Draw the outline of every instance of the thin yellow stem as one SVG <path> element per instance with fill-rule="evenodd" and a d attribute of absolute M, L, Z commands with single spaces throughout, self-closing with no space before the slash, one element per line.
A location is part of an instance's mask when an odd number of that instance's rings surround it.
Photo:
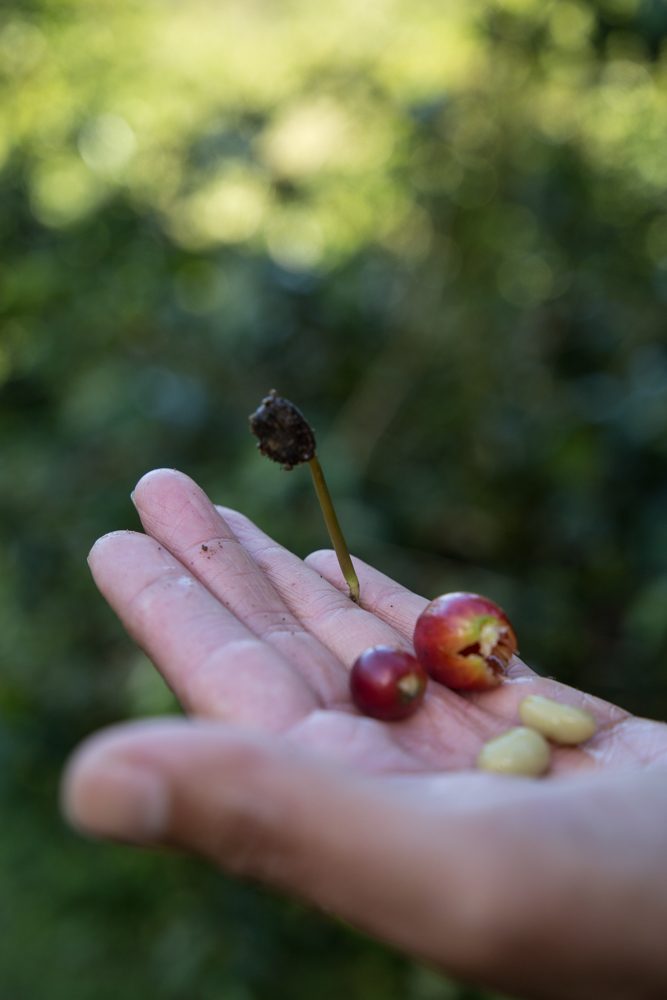
<path fill-rule="evenodd" d="M 312 477 L 314 486 L 330 538 L 338 559 L 341 570 L 348 585 L 350 598 L 357 604 L 360 599 L 360 590 L 359 581 L 351 560 L 350 554 L 341 529 L 338 520 L 319 460 L 315 454 L 308 462 Z"/>

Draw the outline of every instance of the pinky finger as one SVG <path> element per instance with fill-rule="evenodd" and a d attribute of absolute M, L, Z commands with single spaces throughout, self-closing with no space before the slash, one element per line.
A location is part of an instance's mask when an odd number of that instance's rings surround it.
<path fill-rule="evenodd" d="M 429 602 L 426 598 L 418 595 L 398 583 L 388 576 L 359 559 L 355 558 L 354 563 L 361 583 L 364 607 L 373 613 L 380 619 L 390 625 L 408 641 L 412 640 L 417 619 Z M 339 569 L 334 551 L 329 550 L 318 550 L 307 557 L 305 562 L 336 587 L 344 591 L 346 586 Z M 511 661 L 508 673 L 509 678 L 537 678 L 537 674 L 515 655 Z"/>

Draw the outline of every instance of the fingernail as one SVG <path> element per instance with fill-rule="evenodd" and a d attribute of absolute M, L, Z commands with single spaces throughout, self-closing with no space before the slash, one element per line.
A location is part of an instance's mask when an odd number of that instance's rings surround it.
<path fill-rule="evenodd" d="M 82 832 L 98 837 L 141 843 L 159 840 L 167 830 L 169 815 L 169 789 L 161 775 L 143 766 L 133 766 L 127 763 L 95 763 L 88 766 L 83 760 L 65 780 L 63 792 L 63 811 L 70 824 Z"/>

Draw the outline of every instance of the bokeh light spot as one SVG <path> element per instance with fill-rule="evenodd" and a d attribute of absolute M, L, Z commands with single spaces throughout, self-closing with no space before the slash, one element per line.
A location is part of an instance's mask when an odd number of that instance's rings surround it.
<path fill-rule="evenodd" d="M 122 117 L 112 114 L 104 114 L 93 119 L 85 125 L 79 138 L 78 147 L 82 158 L 90 169 L 102 175 L 115 175 L 123 169 L 134 155 L 137 143 L 134 131 Z"/>

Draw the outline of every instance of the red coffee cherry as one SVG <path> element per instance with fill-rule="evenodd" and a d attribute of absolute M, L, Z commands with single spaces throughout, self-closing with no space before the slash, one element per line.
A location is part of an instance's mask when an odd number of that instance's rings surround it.
<path fill-rule="evenodd" d="M 412 654 L 387 646 L 376 646 L 366 650 L 355 661 L 350 674 L 350 691 L 354 704 L 365 714 L 384 721 L 393 721 L 406 718 L 415 712 L 423 700 L 428 678 L 424 669 Z"/>
<path fill-rule="evenodd" d="M 414 635 L 415 652 L 419 661 L 435 680 L 454 690 L 485 690 L 499 685 L 517 648 L 517 642 L 514 630 L 504 611 L 488 598 L 476 594 L 456 592 L 438 596 L 427 606 L 417 620 Z"/>

